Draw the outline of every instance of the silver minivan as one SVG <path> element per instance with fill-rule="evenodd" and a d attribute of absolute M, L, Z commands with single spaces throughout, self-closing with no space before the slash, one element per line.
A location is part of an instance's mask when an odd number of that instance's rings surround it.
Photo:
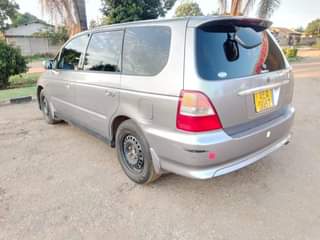
<path fill-rule="evenodd" d="M 193 178 L 206 179 L 222 175 L 239 169 L 257 161 L 288 143 L 290 138 L 290 130 L 294 116 L 294 109 L 292 105 L 293 87 L 293 78 L 292 71 L 278 44 L 269 31 L 271 22 L 261 19 L 238 17 L 222 16 L 218 17 L 194 17 L 136 22 L 106 26 L 80 33 L 68 41 L 61 49 L 55 59 L 46 62 L 47 70 L 38 82 L 37 89 L 38 102 L 46 121 L 51 124 L 63 120 L 80 127 L 101 138 L 117 149 L 119 161 L 126 175 L 136 183 L 149 183 L 164 173 L 170 172 Z"/>

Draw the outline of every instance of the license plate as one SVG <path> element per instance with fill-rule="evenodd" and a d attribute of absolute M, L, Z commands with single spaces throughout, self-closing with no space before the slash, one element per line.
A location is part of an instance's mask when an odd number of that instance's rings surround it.
<path fill-rule="evenodd" d="M 266 110 L 273 107 L 273 97 L 272 95 L 273 93 L 271 89 L 266 90 L 262 91 L 261 91 L 254 94 L 255 110 L 258 113 L 262 111 Z"/>

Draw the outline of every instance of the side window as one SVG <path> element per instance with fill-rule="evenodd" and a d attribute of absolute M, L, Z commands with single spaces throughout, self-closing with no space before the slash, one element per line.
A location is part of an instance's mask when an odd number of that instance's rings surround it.
<path fill-rule="evenodd" d="M 150 27 L 137 27 L 127 28 L 125 34 L 124 46 L 123 53 L 123 73 L 131 75 L 140 75 L 149 76 L 158 74 L 165 66 L 168 60 L 170 49 L 171 36 L 171 32 L 169 27 L 161 26 L 154 26 Z"/>
<path fill-rule="evenodd" d="M 99 71 L 116 72 L 120 72 L 120 61 L 121 51 L 122 45 L 123 31 L 112 31 L 108 32 L 104 32 L 94 33 L 91 39 L 85 56 L 84 65 L 84 70 Z"/>
<path fill-rule="evenodd" d="M 72 40 L 62 49 L 60 57 L 57 68 L 59 69 L 70 70 L 78 70 L 79 64 L 81 57 L 81 55 L 84 51 L 88 40 L 88 36 L 87 34 L 76 38 Z"/>

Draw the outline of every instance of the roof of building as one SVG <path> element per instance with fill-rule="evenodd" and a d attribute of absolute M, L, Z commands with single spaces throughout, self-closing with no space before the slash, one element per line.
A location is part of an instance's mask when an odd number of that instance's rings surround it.
<path fill-rule="evenodd" d="M 273 32 L 277 32 L 282 33 L 287 35 L 292 34 L 301 35 L 303 34 L 292 29 L 281 27 L 271 27 L 271 31 Z"/>
<path fill-rule="evenodd" d="M 48 24 L 37 22 L 27 24 L 18 26 L 19 27 L 14 27 L 7 30 L 4 35 L 7 37 L 24 37 L 33 36 L 33 34 L 38 32 L 45 31 L 49 28 L 50 28 L 53 26 Z"/>

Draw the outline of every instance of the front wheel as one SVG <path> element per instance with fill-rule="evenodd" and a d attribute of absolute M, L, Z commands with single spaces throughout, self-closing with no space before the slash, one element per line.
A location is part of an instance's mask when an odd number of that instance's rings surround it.
<path fill-rule="evenodd" d="M 45 121 L 49 124 L 54 124 L 58 122 L 54 117 L 50 107 L 50 104 L 47 98 L 46 98 L 44 90 L 41 90 L 40 95 L 40 100 L 39 98 L 40 103 L 40 107 L 44 117 Z"/>
<path fill-rule="evenodd" d="M 146 184 L 156 180 L 160 176 L 156 174 L 152 161 L 152 158 L 149 149 L 149 145 L 142 132 L 138 126 L 131 120 L 126 120 L 120 125 L 116 134 L 116 145 L 118 156 L 119 161 L 124 171 L 129 178 L 133 181 L 139 184 Z"/>

